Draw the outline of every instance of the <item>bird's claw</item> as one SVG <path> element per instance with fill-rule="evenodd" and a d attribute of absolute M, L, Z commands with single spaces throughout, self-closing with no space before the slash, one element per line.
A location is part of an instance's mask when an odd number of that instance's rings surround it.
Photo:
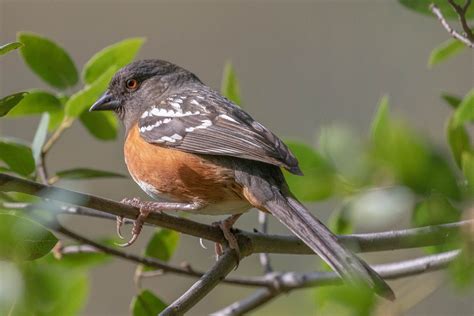
<path fill-rule="evenodd" d="M 123 216 L 116 216 L 116 232 L 120 239 L 124 239 L 123 235 L 121 233 L 121 227 L 123 226 L 124 220 Z"/>
<path fill-rule="evenodd" d="M 228 244 L 231 249 L 235 250 L 237 257 L 237 258 L 239 262 L 241 258 L 241 254 L 239 245 L 237 239 L 232 231 L 232 225 L 234 224 L 235 220 L 226 220 L 228 219 L 214 223 L 211 225 L 219 227 L 222 231 L 226 240 L 227 240 Z M 215 247 L 216 258 L 218 258 L 222 255 L 223 251 L 222 245 L 216 242 Z"/>
<path fill-rule="evenodd" d="M 121 203 L 140 209 L 140 213 L 134 222 L 132 230 L 132 236 L 128 242 L 121 244 L 116 243 L 117 246 L 123 247 L 127 247 L 133 244 L 137 239 L 141 232 L 145 220 L 151 211 L 150 209 L 146 207 L 146 204 L 142 202 L 137 198 L 130 199 L 126 198 L 121 201 Z M 118 236 L 123 239 L 121 232 L 121 228 L 123 225 L 123 217 L 117 215 L 117 228 L 116 226 Z"/>

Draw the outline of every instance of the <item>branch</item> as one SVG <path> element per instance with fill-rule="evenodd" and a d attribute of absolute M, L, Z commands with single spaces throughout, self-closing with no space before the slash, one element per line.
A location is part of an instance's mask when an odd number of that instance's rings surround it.
<path fill-rule="evenodd" d="M 467 10 L 470 6 L 471 0 L 466 0 L 465 5 L 463 6 L 458 5 L 454 0 L 448 0 L 449 3 L 456 12 L 458 15 L 463 29 L 466 35 L 466 36 L 471 42 L 474 41 L 474 36 L 467 22 L 466 16 Z"/>
<path fill-rule="evenodd" d="M 46 156 L 49 151 L 52 147 L 59 139 L 65 130 L 71 127 L 71 126 L 75 119 L 66 117 L 55 131 L 48 140 L 43 147 L 42 152 L 42 157 Z"/>
<path fill-rule="evenodd" d="M 54 227 L 49 226 L 54 230 L 72 239 L 93 247 L 101 252 L 112 255 L 130 261 L 141 264 L 161 270 L 178 274 L 197 277 L 199 277 L 203 274 L 200 272 L 186 269 L 168 264 L 156 259 L 148 257 L 143 257 L 129 253 L 110 247 L 101 244 L 77 234 L 62 226 Z"/>
<path fill-rule="evenodd" d="M 139 210 L 130 206 L 121 203 L 106 199 L 65 189 L 45 185 L 5 174 L 0 173 L 0 191 L 5 192 L 20 192 L 39 197 L 57 201 L 63 202 L 101 211 L 117 216 L 121 216 L 131 219 L 135 219 L 139 214 Z M 147 218 L 146 222 L 162 227 L 171 229 L 193 236 L 207 239 L 216 242 L 225 243 L 225 239 L 220 229 L 212 226 L 198 223 L 184 218 L 180 218 L 164 214 L 154 213 Z M 246 254 L 245 249 L 241 249 L 244 255 L 248 255 L 248 248 Z"/>
<path fill-rule="evenodd" d="M 166 316 L 167 315 L 182 315 L 188 311 L 200 301 L 225 278 L 233 269 L 237 264 L 237 259 L 235 251 L 227 249 L 210 270 L 205 274 L 179 298 L 167 307 L 160 315 Z"/>
<path fill-rule="evenodd" d="M 38 164 L 36 165 L 37 173 L 38 177 L 41 182 L 42 183 L 46 185 L 49 183 L 48 176 L 48 172 L 45 163 L 46 155 L 42 153 L 41 153 Z"/>
<path fill-rule="evenodd" d="M 114 218 L 113 214 L 134 219 L 138 213 L 137 209 L 109 200 L 64 189 L 48 186 L 0 173 L 0 192 L 20 192 L 46 198 L 44 203 L 39 205 L 39 209 L 49 210 L 54 213 L 57 208 L 63 211 L 70 209 L 71 213 L 76 214 L 81 212 L 86 215 Z M 467 220 L 455 223 L 394 231 L 374 233 L 346 235 L 337 237 L 343 244 L 355 251 L 364 252 L 420 247 L 441 244 L 448 238 L 458 233 L 460 228 L 473 226 L 474 220 Z M 134 262 L 157 268 L 164 271 L 194 277 L 202 277 L 172 308 L 189 308 L 197 302 L 196 297 L 206 295 L 227 273 L 228 264 L 218 263 L 218 270 L 222 278 L 218 280 L 214 277 L 202 284 L 202 280 L 207 280 L 217 272 L 203 274 L 190 268 L 177 267 L 152 258 L 141 257 L 99 244 L 89 239 L 74 233 L 61 226 L 57 226 L 53 229 L 80 242 L 94 247 L 106 253 Z M 271 273 L 261 277 L 228 277 L 223 282 L 239 285 L 265 288 L 268 292 L 259 291 L 249 302 L 257 306 L 266 302 L 278 294 L 300 288 L 338 283 L 341 279 L 333 272 L 317 272 L 306 274 L 292 272 L 290 273 Z M 242 231 L 238 231 L 237 235 L 240 248 L 244 256 L 256 253 L 309 254 L 313 252 L 296 237 L 271 235 Z M 388 278 L 395 278 L 429 271 L 443 267 L 457 255 L 457 251 L 443 254 L 391 264 L 376 266 L 375 269 Z M 218 242 L 225 242 L 222 233 L 218 228 L 198 223 L 187 219 L 161 214 L 152 214 L 146 219 L 148 223 L 175 230 L 190 235 Z M 59 206 L 51 201 L 59 201 L 80 206 Z M 34 208 L 35 205 L 12 203 L 28 208 Z M 270 292 L 273 296 L 269 297 Z"/>
<path fill-rule="evenodd" d="M 273 292 L 269 289 L 264 288 L 256 291 L 248 297 L 234 303 L 216 312 L 212 313 L 213 316 L 236 315 L 242 315 L 247 313 L 260 307 L 278 296 L 280 293 Z"/>
<path fill-rule="evenodd" d="M 466 36 L 469 36 L 469 38 L 462 35 L 452 28 L 447 21 L 443 15 L 441 11 L 435 4 L 431 4 L 430 9 L 432 12 L 438 19 L 442 25 L 451 36 L 460 41 L 466 45 L 471 48 L 474 48 L 474 43 L 472 39 L 470 38 L 472 35 L 472 33 L 467 25 L 469 32 L 466 32 Z M 465 15 L 462 15 L 464 19 L 465 19 Z"/>
<path fill-rule="evenodd" d="M 315 272 L 306 274 L 290 272 L 291 273 L 276 274 L 267 282 L 277 282 L 278 286 L 271 289 L 259 289 L 248 297 L 240 301 L 234 303 L 212 314 L 215 315 L 242 315 L 260 307 L 280 295 L 296 289 L 300 289 L 314 286 L 329 285 L 340 283 L 341 281 L 340 277 L 334 272 Z M 458 256 L 460 252 L 459 250 L 452 251 L 394 263 L 377 265 L 372 267 L 385 279 L 396 279 L 409 276 L 438 270 L 444 268 Z"/>
<path fill-rule="evenodd" d="M 461 227 L 472 225 L 474 220 L 467 220 L 454 223 L 393 231 L 339 236 L 339 241 L 352 250 L 358 252 L 381 251 L 408 248 L 415 248 L 441 244 L 449 237 L 458 232 Z M 0 192 L 20 192 L 62 202 L 79 205 L 77 212 L 92 215 L 87 209 L 97 210 L 116 216 L 121 216 L 131 219 L 136 219 L 139 210 L 114 201 L 51 186 L 47 186 L 5 174 L 0 173 Z M 314 254 L 301 240 L 293 236 L 269 235 L 238 230 L 237 236 L 242 254 L 246 257 L 252 253 L 306 254 Z M 161 214 L 153 213 L 146 219 L 147 223 L 174 230 L 182 233 L 216 242 L 225 243 L 224 236 L 219 228 L 203 224 L 184 218 Z M 54 213 L 57 206 L 46 203 L 40 206 L 44 209 L 51 207 Z M 94 216 L 102 216 L 95 212 Z M 105 215 L 108 219 L 111 216 Z"/>
<path fill-rule="evenodd" d="M 100 252 L 118 257 L 119 258 L 139 264 L 154 268 L 163 272 L 167 272 L 185 276 L 198 278 L 202 277 L 205 273 L 194 269 L 188 266 L 186 267 L 181 267 L 167 263 L 151 257 L 144 257 L 125 252 L 99 243 L 75 233 L 64 227 L 60 226 L 52 227 L 48 227 L 72 239 L 84 244 L 79 246 L 71 247 L 72 246 L 65 247 L 69 253 L 85 249 L 84 245 L 88 246 L 88 252 Z M 264 280 L 251 277 L 234 277 L 223 280 L 224 283 L 235 285 L 253 287 L 257 287 L 268 286 L 268 283 Z"/>

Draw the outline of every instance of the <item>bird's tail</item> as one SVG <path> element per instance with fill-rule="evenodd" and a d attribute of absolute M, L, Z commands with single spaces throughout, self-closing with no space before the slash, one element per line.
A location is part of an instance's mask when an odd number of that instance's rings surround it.
<path fill-rule="evenodd" d="M 311 215 L 309 211 L 298 201 L 294 198 L 278 192 L 272 199 L 264 204 L 265 208 L 283 224 L 287 227 L 317 254 L 342 277 L 349 282 L 358 283 L 362 282 L 374 289 L 377 294 L 390 300 L 394 300 L 395 296 L 393 291 L 385 281 L 366 263 L 344 247 L 338 242 L 336 236 L 330 232 L 328 228 L 317 219 Z"/>

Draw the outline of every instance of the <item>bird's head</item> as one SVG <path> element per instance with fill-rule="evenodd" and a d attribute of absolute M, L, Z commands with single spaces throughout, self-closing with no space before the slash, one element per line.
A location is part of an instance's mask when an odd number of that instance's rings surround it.
<path fill-rule="evenodd" d="M 169 90 L 177 88 L 184 84 L 200 81 L 194 74 L 178 66 L 166 61 L 155 59 L 150 59 L 133 62 L 119 70 L 113 77 L 109 84 L 108 88 L 105 92 L 92 106 L 88 111 L 96 111 L 109 110 L 114 111 L 125 124 L 127 128 L 136 121 L 145 110 Z"/>

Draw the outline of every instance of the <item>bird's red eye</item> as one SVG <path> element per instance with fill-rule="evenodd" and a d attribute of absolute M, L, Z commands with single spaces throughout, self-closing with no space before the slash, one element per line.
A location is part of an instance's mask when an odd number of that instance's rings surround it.
<path fill-rule="evenodd" d="M 135 79 L 130 79 L 126 81 L 126 87 L 131 90 L 134 90 L 138 88 L 138 81 Z"/>

